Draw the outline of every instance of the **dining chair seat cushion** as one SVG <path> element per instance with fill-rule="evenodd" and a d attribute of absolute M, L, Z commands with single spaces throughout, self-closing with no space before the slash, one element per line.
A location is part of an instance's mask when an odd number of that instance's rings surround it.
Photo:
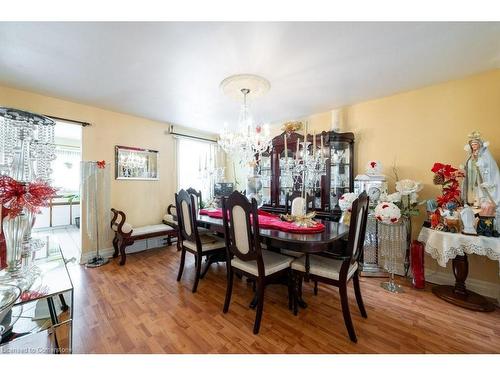
<path fill-rule="evenodd" d="M 202 252 L 225 248 L 225 244 L 224 240 L 212 235 L 206 234 L 200 234 L 200 240 L 202 248 Z M 184 240 L 183 243 L 184 246 L 192 250 L 197 251 L 196 243 L 188 240 Z"/>
<path fill-rule="evenodd" d="M 341 260 L 333 259 L 315 255 L 309 255 L 309 265 L 310 263 L 309 274 L 311 275 L 315 275 L 326 278 L 335 280 L 339 280 L 339 275 L 340 271 L 343 261 Z M 291 265 L 292 270 L 300 271 L 301 272 L 305 272 L 305 262 L 306 256 L 303 256 L 294 260 Z M 349 280 L 354 274 L 358 267 L 358 263 L 356 262 L 350 266 L 347 279 Z"/>
<path fill-rule="evenodd" d="M 304 253 L 302 252 L 292 251 L 294 250 L 281 249 L 281 253 L 285 255 L 295 257 L 293 258 L 298 258 L 304 255 Z"/>
<path fill-rule="evenodd" d="M 273 274 L 289 267 L 294 258 L 281 254 L 271 251 L 265 250 L 261 250 L 264 264 L 265 276 Z M 236 257 L 231 260 L 231 266 L 238 269 L 249 273 L 253 275 L 258 276 L 258 272 L 257 261 L 244 261 Z"/>

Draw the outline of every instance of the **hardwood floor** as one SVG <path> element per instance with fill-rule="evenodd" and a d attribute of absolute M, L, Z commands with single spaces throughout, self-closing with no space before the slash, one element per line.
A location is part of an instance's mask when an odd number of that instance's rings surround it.
<path fill-rule="evenodd" d="M 304 297 L 310 306 L 295 316 L 287 309 L 286 286 L 271 285 L 266 290 L 263 318 L 259 336 L 251 333 L 256 312 L 247 307 L 253 295 L 251 285 L 236 278 L 229 313 L 222 314 L 226 283 L 224 264 L 213 265 L 205 278 L 201 280 L 196 294 L 191 293 L 194 271 L 193 256 L 186 255 L 186 266 L 181 282 L 175 282 L 180 258 L 175 246 L 130 255 L 125 266 L 119 267 L 116 260 L 101 268 L 89 269 L 76 265 L 70 267 L 75 289 L 74 353 L 500 353 L 500 310 L 490 313 L 472 312 L 449 304 L 435 297 L 428 288 L 424 291 L 413 290 L 404 280 L 399 280 L 405 287 L 405 294 L 391 294 L 378 287 L 381 279 L 361 278 L 361 287 L 369 319 L 363 319 L 358 311 L 352 286 L 349 287 L 350 308 L 358 339 L 357 345 L 350 341 L 343 321 L 338 292 L 333 288 L 321 284 L 318 297 L 312 294 L 312 285 L 305 284 Z"/>

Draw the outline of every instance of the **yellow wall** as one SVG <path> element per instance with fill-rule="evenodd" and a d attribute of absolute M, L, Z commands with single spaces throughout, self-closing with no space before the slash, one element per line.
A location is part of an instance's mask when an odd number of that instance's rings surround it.
<path fill-rule="evenodd" d="M 392 170 L 393 164 L 397 166 L 399 177 L 419 180 L 425 185 L 420 195 L 421 200 L 431 198 L 439 195 L 439 188 L 432 183 L 433 174 L 430 170 L 435 162 L 451 163 L 454 167 L 465 163 L 466 154 L 463 148 L 467 141 L 467 135 L 474 130 L 480 131 L 486 140 L 491 141 L 490 149 L 495 159 L 500 162 L 500 69 L 470 77 L 357 104 L 344 108 L 344 118 L 342 130 L 355 133 L 355 174 L 363 173 L 367 162 L 371 159 L 380 160 L 384 167 L 384 173 L 388 176 L 390 192 L 393 192 L 395 179 Z M 500 282 L 498 263 L 481 256 L 470 256 L 470 277 L 487 281 Z M 330 111 L 309 116 L 300 120 L 307 120 L 311 131 L 331 130 L 332 117 Z M 427 257 L 425 261 L 427 270 L 442 270 L 432 258 Z M 415 220 L 414 237 L 416 237 L 424 219 L 424 207 L 421 216 Z M 451 272 L 450 261 L 447 272 Z"/>
<path fill-rule="evenodd" d="M 168 205 L 173 202 L 176 188 L 176 169 L 174 155 L 174 144 L 173 137 L 164 133 L 168 128 L 167 124 L 138 117 L 115 112 L 29 92 L 0 86 L 0 106 L 13 107 L 47 115 L 88 122 L 93 125 L 83 128 L 82 136 L 82 160 L 104 160 L 110 164 L 111 182 L 111 206 L 125 211 L 129 221 L 135 226 L 160 223 Z M 159 151 L 159 181 L 126 181 L 114 179 L 114 145 L 135 146 Z M 83 235 L 83 253 L 91 251 L 87 237 Z M 110 248 L 112 243 L 108 242 L 101 247 Z M 85 223 L 84 217 L 80 222 Z"/>
<path fill-rule="evenodd" d="M 354 105 L 346 108 L 347 129 L 356 134 L 356 164 L 358 173 L 362 172 L 369 159 L 379 159 L 384 166 L 384 171 L 389 177 L 389 182 L 393 189 L 395 179 L 391 169 L 395 164 L 400 178 L 409 178 L 421 181 L 425 186 L 420 196 L 425 199 L 437 196 L 441 190 L 432 183 L 433 174 L 430 170 L 435 162 L 449 163 L 458 166 L 465 163 L 466 155 L 464 147 L 467 141 L 467 135 L 474 130 L 480 131 L 485 139 L 491 142 L 490 149 L 496 161 L 500 161 L 500 69 L 481 74 L 380 99 Z M 499 281 L 498 263 L 479 256 L 471 256 L 470 277 L 482 280 Z M 427 256 L 426 261 L 430 269 L 438 269 L 437 263 Z M 418 231 L 424 218 L 423 213 L 416 221 Z"/>

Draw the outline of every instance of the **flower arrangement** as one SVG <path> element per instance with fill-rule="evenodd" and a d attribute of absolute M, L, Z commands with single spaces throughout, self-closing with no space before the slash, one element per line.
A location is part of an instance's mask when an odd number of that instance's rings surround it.
<path fill-rule="evenodd" d="M 370 160 L 366 165 L 365 170 L 367 175 L 380 175 L 382 171 L 382 165 L 380 161 L 376 160 Z"/>
<path fill-rule="evenodd" d="M 375 208 L 375 216 L 377 220 L 383 223 L 388 224 L 394 224 L 398 222 L 401 216 L 401 211 L 399 207 L 395 204 L 391 202 L 380 202 Z"/>
<path fill-rule="evenodd" d="M 358 195 L 355 193 L 344 193 L 339 199 L 338 203 L 341 210 L 344 212 L 346 211 L 349 212 L 351 211 L 353 202 L 357 199 Z"/>
<path fill-rule="evenodd" d="M 465 176 L 464 171 L 453 167 L 449 164 L 444 164 L 436 162 L 431 170 L 434 174 L 433 181 L 435 185 L 442 185 L 442 195 L 436 198 L 439 207 L 446 207 L 450 203 L 460 204 L 460 182 L 459 180 Z"/>
<path fill-rule="evenodd" d="M 0 177 L 0 204 L 9 210 L 7 215 L 11 218 L 15 218 L 25 209 L 34 214 L 38 213 L 40 208 L 43 207 L 48 206 L 50 200 L 54 195 L 57 190 L 46 183 L 46 182 L 38 180 L 28 183 L 22 183 L 8 176 L 4 175 Z"/>
<path fill-rule="evenodd" d="M 414 216 L 418 216 L 420 212 L 417 207 L 419 205 L 418 198 L 418 193 L 422 190 L 423 186 L 420 182 L 409 179 L 404 179 L 396 182 L 396 189 L 399 194 L 401 198 L 399 203 L 397 203 L 402 212 L 402 215 L 406 217 Z"/>

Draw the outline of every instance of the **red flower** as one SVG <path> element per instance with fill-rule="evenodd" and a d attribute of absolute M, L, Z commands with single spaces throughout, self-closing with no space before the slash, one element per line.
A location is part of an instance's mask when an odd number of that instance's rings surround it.
<path fill-rule="evenodd" d="M 382 221 L 382 217 L 379 215 L 376 216 L 377 220 Z"/>
<path fill-rule="evenodd" d="M 371 162 L 370 163 L 371 167 L 374 168 L 376 168 L 374 167 L 378 164 L 377 163 L 373 161 Z"/>
<path fill-rule="evenodd" d="M 97 162 L 97 167 L 100 169 L 104 169 L 105 167 L 105 160 L 101 160 L 103 161 L 97 161 L 96 164 Z"/>
<path fill-rule="evenodd" d="M 397 221 L 399 219 L 395 218 L 391 218 L 390 221 L 393 223 Z"/>
<path fill-rule="evenodd" d="M 388 208 L 390 206 L 386 204 L 384 204 L 383 206 L 382 204 L 382 209 Z"/>

